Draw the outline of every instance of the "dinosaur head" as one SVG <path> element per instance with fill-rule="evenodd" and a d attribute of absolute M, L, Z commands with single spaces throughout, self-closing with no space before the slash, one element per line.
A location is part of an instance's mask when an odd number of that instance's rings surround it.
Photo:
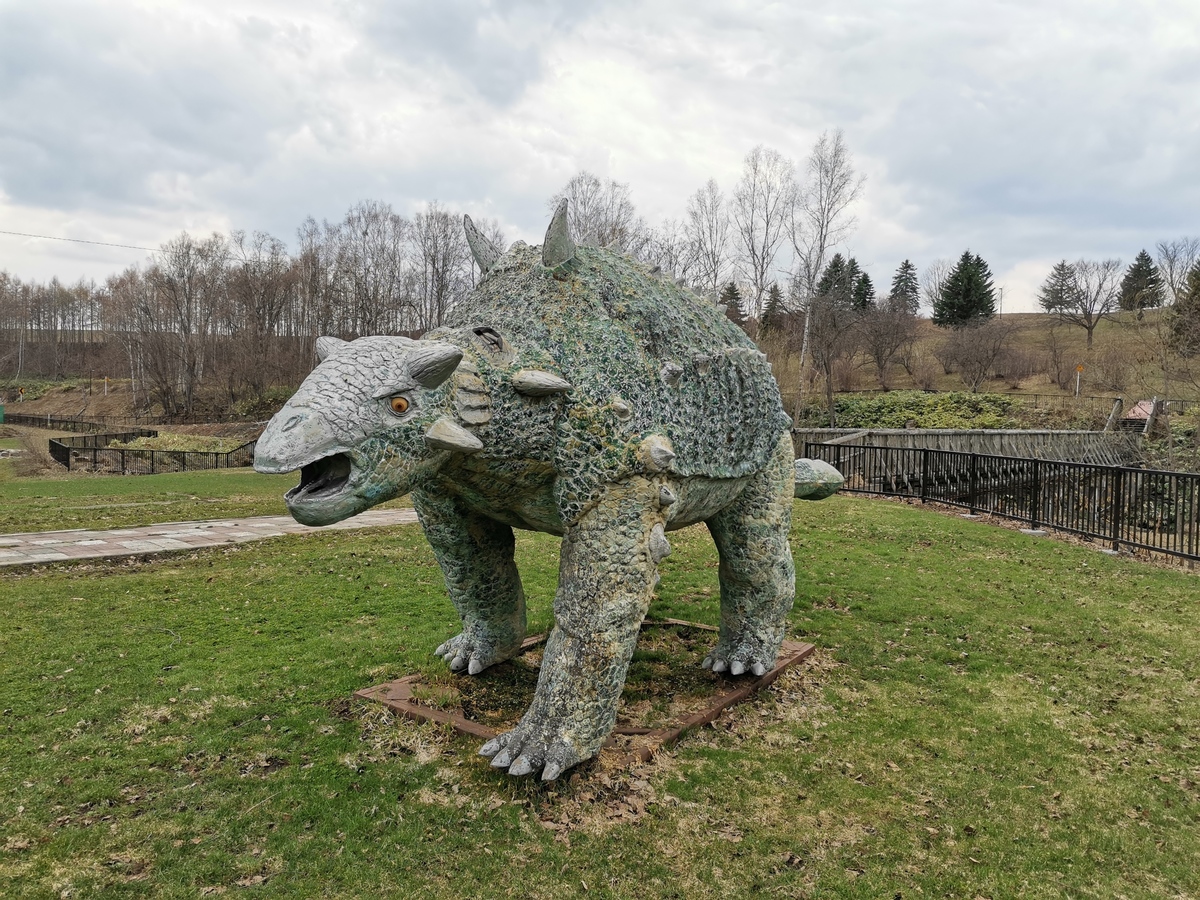
<path fill-rule="evenodd" d="M 301 470 L 301 483 L 284 495 L 291 515 L 302 524 L 324 525 L 339 521 L 410 490 L 414 483 L 432 475 L 447 457 L 446 451 L 473 452 L 483 447 L 476 437 L 444 416 L 449 406 L 448 391 L 442 387 L 462 359 L 462 352 L 450 343 L 373 335 L 350 342 L 324 336 L 316 342 L 320 362 L 282 409 L 273 417 L 257 443 L 254 465 L 259 472 L 277 474 Z"/>

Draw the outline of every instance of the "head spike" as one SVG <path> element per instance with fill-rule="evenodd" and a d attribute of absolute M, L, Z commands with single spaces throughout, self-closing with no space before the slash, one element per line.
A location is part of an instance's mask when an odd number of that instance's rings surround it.
<path fill-rule="evenodd" d="M 330 355 L 338 349 L 342 347 L 347 346 L 349 342 L 343 340 L 336 337 L 328 336 L 322 336 L 317 338 L 315 348 L 319 360 L 323 361 Z"/>
<path fill-rule="evenodd" d="M 409 373 L 418 384 L 425 388 L 433 388 L 439 386 L 451 375 L 462 359 L 462 351 L 450 344 L 430 341 L 418 341 L 409 358 Z"/>
<path fill-rule="evenodd" d="M 425 443 L 431 448 L 437 450 L 445 450 L 470 454 L 480 451 L 483 447 L 482 441 L 473 434 L 447 417 L 442 417 L 437 420 L 425 434 Z"/>
<path fill-rule="evenodd" d="M 575 256 L 576 246 L 570 235 L 567 218 L 568 202 L 564 197 L 560 202 L 554 213 L 545 237 L 542 250 L 543 264 L 549 268 L 555 268 L 571 260 Z"/>
<path fill-rule="evenodd" d="M 482 273 L 486 274 L 501 255 L 501 251 L 486 237 L 475 226 L 469 215 L 464 215 L 464 229 L 467 242 L 473 256 Z"/>

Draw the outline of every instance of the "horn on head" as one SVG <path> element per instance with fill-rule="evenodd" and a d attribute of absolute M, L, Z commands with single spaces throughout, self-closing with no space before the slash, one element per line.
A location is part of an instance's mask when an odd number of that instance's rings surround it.
<path fill-rule="evenodd" d="M 327 336 L 321 336 L 316 339 L 315 349 L 319 360 L 323 361 L 336 350 L 347 345 L 350 343 L 337 337 Z"/>
<path fill-rule="evenodd" d="M 570 235 L 567 219 L 568 200 L 564 197 L 557 206 L 550 223 L 544 241 L 542 251 L 543 264 L 549 268 L 555 268 L 574 258 L 576 251 L 576 246 Z"/>
<path fill-rule="evenodd" d="M 473 256 L 482 273 L 486 274 L 502 254 L 500 250 L 485 236 L 478 229 L 468 215 L 464 215 L 464 229 L 467 242 Z"/>
<path fill-rule="evenodd" d="M 433 341 L 419 341 L 409 356 L 409 373 L 414 380 L 424 388 L 430 389 L 440 385 L 453 373 L 464 355 L 460 349 L 450 344 Z"/>

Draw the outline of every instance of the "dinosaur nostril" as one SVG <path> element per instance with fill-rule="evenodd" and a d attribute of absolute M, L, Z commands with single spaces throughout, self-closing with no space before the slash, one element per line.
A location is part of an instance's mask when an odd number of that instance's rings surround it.
<path fill-rule="evenodd" d="M 288 431 L 299 425 L 304 418 L 303 415 L 298 414 L 291 417 L 284 425 L 282 429 L 284 431 Z"/>

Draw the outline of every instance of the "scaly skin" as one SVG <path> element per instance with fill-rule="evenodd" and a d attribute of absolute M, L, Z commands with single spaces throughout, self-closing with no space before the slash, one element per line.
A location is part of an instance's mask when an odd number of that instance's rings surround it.
<path fill-rule="evenodd" d="M 597 753 L 613 729 L 627 668 L 658 577 L 658 563 L 669 551 L 667 532 L 704 520 L 720 552 L 721 626 L 717 644 L 704 663 L 716 672 L 759 673 L 774 665 L 796 590 L 787 538 L 794 496 L 827 496 L 841 477 L 819 462 L 803 468 L 803 485 L 795 488 L 789 423 L 764 356 L 717 308 L 615 253 L 572 245 L 560 208 L 541 252 L 518 242 L 503 255 L 468 224 L 467 236 L 484 273 L 478 288 L 455 309 L 448 323 L 419 341 L 375 336 L 347 342 L 324 337 L 317 342 L 322 361 L 258 440 L 255 465 L 261 472 L 303 471 L 301 484 L 285 496 L 293 516 L 309 524 L 329 524 L 409 490 L 463 628 L 436 650 L 453 671 L 474 675 L 515 655 L 525 634 L 525 600 L 513 556 L 513 527 L 563 536 L 554 627 L 545 650 L 535 699 L 516 727 L 481 748 L 495 767 L 549 779 Z"/>

